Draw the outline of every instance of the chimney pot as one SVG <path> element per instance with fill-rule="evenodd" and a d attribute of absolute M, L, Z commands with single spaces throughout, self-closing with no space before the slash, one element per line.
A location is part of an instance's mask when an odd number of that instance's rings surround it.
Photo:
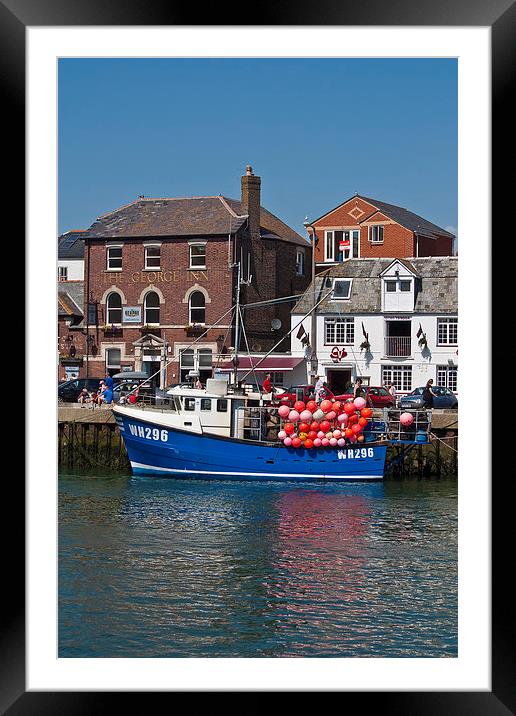
<path fill-rule="evenodd" d="M 250 165 L 246 165 L 246 173 L 248 176 L 253 175 L 252 166 Z"/>

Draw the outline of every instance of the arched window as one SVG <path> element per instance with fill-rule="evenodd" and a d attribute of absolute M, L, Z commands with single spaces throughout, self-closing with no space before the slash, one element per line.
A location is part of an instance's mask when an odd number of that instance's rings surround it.
<path fill-rule="evenodd" d="M 114 292 L 109 294 L 106 301 L 107 315 L 107 324 L 122 324 L 122 303 L 121 296 L 117 293 Z"/>
<path fill-rule="evenodd" d="M 156 292 L 150 292 L 146 294 L 144 301 L 144 324 L 150 324 L 159 325 L 160 321 L 160 310 L 159 297 Z"/>
<path fill-rule="evenodd" d="M 190 295 L 189 304 L 189 320 L 190 324 L 197 323 L 205 324 L 205 297 L 203 293 L 197 290 Z"/>

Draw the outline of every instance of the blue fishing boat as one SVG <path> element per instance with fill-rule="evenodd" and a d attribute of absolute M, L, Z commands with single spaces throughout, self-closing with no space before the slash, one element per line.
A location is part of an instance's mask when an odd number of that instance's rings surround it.
<path fill-rule="evenodd" d="M 137 475 L 164 475 L 177 478 L 190 478 L 236 480 L 309 480 L 373 481 L 383 480 L 387 448 L 393 440 L 388 438 L 385 421 L 373 422 L 362 443 L 349 444 L 345 446 L 307 449 L 288 447 L 274 437 L 281 426 L 273 407 L 260 405 L 255 396 L 227 393 L 225 381 L 209 380 L 206 390 L 198 389 L 178 388 L 171 390 L 167 406 L 131 405 L 114 405 L 113 410 L 127 450 L 133 473 Z M 396 435 L 397 442 L 415 442 L 416 437 Z M 417 432 L 417 442 L 425 441 L 422 429 Z"/>

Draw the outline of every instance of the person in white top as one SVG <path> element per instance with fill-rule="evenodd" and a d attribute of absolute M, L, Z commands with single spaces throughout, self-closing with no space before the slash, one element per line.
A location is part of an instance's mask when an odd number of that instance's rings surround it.
<path fill-rule="evenodd" d="M 317 380 L 315 384 L 315 399 L 317 403 L 321 402 L 323 398 L 325 390 L 324 387 L 324 381 L 321 375 L 316 376 Z"/>
<path fill-rule="evenodd" d="M 389 383 L 388 383 L 387 387 L 389 394 L 393 397 L 395 401 L 395 406 L 397 403 L 397 398 L 396 389 L 393 383 L 391 382 Z"/>

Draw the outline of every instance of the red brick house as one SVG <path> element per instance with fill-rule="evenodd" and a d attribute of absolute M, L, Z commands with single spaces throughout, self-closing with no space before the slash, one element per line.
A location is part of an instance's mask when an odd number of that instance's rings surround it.
<path fill-rule="evenodd" d="M 317 239 L 316 254 L 316 264 L 319 269 L 350 258 L 400 258 L 434 256 L 449 256 L 454 254 L 454 235 L 442 228 L 404 208 L 357 194 L 310 223 L 315 227 Z"/>
<path fill-rule="evenodd" d="M 249 166 L 241 180 L 241 198 L 237 200 L 220 196 L 177 198 L 140 198 L 97 219 L 83 236 L 85 243 L 85 291 L 90 309 L 87 330 L 91 336 L 81 375 L 100 376 L 127 368 L 153 373 L 161 369 L 161 385 L 184 381 L 191 371 L 198 371 L 203 382 L 235 344 L 234 323 L 230 309 L 235 303 L 237 284 L 237 264 L 241 265 L 241 304 L 259 302 L 303 292 L 310 281 L 311 248 L 309 242 L 260 205 L 261 180 Z M 284 304 L 244 309 L 246 335 L 240 334 L 240 346 L 245 349 L 245 338 L 252 352 L 266 352 L 289 330 L 291 304 Z M 278 350 L 287 351 L 291 346 L 287 336 Z M 207 328 L 207 335 L 192 345 Z M 164 365 L 171 360 L 165 374 Z"/>

